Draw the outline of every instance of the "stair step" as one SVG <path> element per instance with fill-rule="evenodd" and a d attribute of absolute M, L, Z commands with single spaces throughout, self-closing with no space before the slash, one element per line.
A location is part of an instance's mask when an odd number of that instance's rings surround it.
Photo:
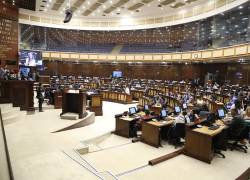
<path fill-rule="evenodd" d="M 5 110 L 0 113 L 2 113 L 2 117 L 5 118 L 6 118 L 12 115 L 20 112 L 20 108 L 18 107 L 12 107 L 14 108 L 10 108 Z"/>
<path fill-rule="evenodd" d="M 66 113 L 62 115 L 61 114 L 61 119 L 74 120 L 78 120 L 79 119 L 79 115 L 75 113 Z"/>
<path fill-rule="evenodd" d="M 13 105 L 9 103 L 7 104 L 0 104 L 0 107 L 2 112 L 7 110 L 14 107 L 13 106 Z"/>
<path fill-rule="evenodd" d="M 16 113 L 6 117 L 3 117 L 3 121 L 4 125 L 6 125 L 14 123 L 22 119 L 24 119 L 25 113 L 26 112 L 22 112 L 20 111 Z"/>

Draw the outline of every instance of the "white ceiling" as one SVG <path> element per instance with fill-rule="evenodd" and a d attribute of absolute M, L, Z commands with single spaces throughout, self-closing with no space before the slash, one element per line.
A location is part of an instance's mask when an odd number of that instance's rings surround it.
<path fill-rule="evenodd" d="M 64 16 L 64 11 L 69 7 L 69 3 L 74 12 L 74 17 L 88 17 L 88 19 L 117 19 L 126 17 L 133 18 L 139 18 L 150 17 L 154 16 L 155 17 L 159 16 L 168 15 L 178 12 L 183 12 L 186 10 L 201 4 L 214 2 L 214 0 L 37 0 L 36 6 L 36 10 L 47 15 Z M 129 9 L 133 7 L 135 9 Z M 163 4 L 166 3 L 166 5 Z M 177 6 L 180 5 L 180 7 Z"/>

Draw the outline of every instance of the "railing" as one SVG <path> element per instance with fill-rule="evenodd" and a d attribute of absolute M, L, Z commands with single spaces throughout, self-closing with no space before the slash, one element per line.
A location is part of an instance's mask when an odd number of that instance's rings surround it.
<path fill-rule="evenodd" d="M 222 60 L 224 61 L 227 60 L 231 62 L 234 60 L 239 60 L 239 58 L 248 57 L 250 54 L 250 44 L 246 43 L 247 44 L 241 44 L 233 46 L 226 47 L 214 49 L 209 49 L 197 51 L 178 52 L 174 53 L 154 53 L 148 54 L 144 53 L 138 54 L 120 54 L 116 55 L 108 54 L 93 54 L 79 53 L 59 52 L 55 52 L 43 51 L 43 58 L 46 60 L 66 60 L 79 62 L 82 61 L 92 61 L 101 62 L 105 61 L 120 62 L 174 62 L 214 62 Z"/>
<path fill-rule="evenodd" d="M 5 131 L 3 123 L 1 109 L 0 110 L 0 179 L 3 180 L 14 180 L 14 178 L 11 163 L 8 148 L 6 138 Z"/>

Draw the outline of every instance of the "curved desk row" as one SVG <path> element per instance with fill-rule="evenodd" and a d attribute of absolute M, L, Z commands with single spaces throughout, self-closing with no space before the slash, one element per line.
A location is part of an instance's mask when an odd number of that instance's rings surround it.
<path fill-rule="evenodd" d="M 139 100 L 140 98 L 144 96 L 145 92 L 142 90 L 131 90 L 131 94 L 133 99 L 135 100 Z"/>
<path fill-rule="evenodd" d="M 104 91 L 103 91 L 99 92 L 102 94 L 102 97 L 104 101 L 108 101 L 122 103 L 127 104 L 132 103 L 132 95 L 121 92 Z"/>
<path fill-rule="evenodd" d="M 215 113 L 216 113 L 218 109 L 223 109 L 224 108 L 224 104 L 220 102 L 216 101 L 212 101 L 212 100 L 206 97 L 203 97 L 203 99 L 206 103 L 207 104 L 208 104 L 209 111 Z"/>

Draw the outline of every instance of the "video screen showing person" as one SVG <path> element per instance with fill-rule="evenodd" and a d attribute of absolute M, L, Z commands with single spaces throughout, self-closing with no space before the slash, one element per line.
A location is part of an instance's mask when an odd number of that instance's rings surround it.
<path fill-rule="evenodd" d="M 42 57 L 42 53 L 39 51 L 21 50 L 23 51 L 20 51 L 19 61 L 19 65 L 34 67 L 37 66 L 42 66 L 43 64 Z"/>
<path fill-rule="evenodd" d="M 30 70 L 30 68 L 28 67 L 21 67 L 19 71 L 20 71 L 20 75 L 26 77 L 28 77 Z"/>
<path fill-rule="evenodd" d="M 120 71 L 113 71 L 112 76 L 114 78 L 121 78 L 122 76 L 122 72 Z"/>

